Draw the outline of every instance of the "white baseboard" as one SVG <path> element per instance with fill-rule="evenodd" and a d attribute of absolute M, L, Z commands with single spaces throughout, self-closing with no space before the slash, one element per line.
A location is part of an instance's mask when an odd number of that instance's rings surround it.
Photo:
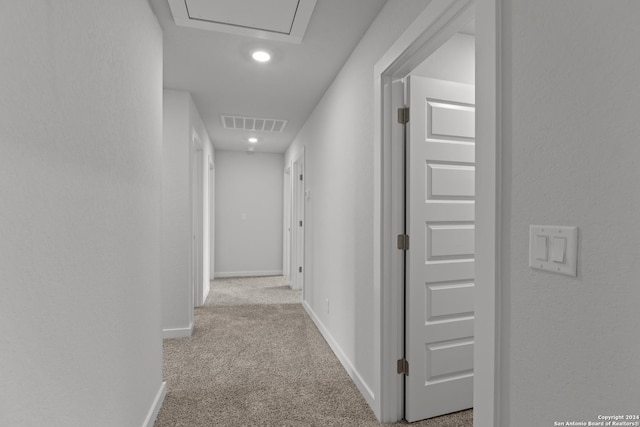
<path fill-rule="evenodd" d="M 190 327 L 184 328 L 163 329 L 162 332 L 163 339 L 174 338 L 184 337 L 188 337 L 192 335 L 194 324 L 192 321 L 189 326 Z"/>
<path fill-rule="evenodd" d="M 313 310 L 305 300 L 302 304 L 306 312 L 313 321 L 337 357 L 368 404 L 372 409 L 376 407 L 375 396 L 373 392 L 363 379 L 339 345 L 328 330 L 320 320 Z"/>
<path fill-rule="evenodd" d="M 274 270 L 272 271 L 253 271 L 231 272 L 216 272 L 214 275 L 215 278 L 222 278 L 243 277 L 250 277 L 273 276 L 282 276 L 283 274 L 282 270 Z"/>
<path fill-rule="evenodd" d="M 150 409 L 143 423 L 142 427 L 153 427 L 166 395 L 166 382 L 162 382 Z"/>

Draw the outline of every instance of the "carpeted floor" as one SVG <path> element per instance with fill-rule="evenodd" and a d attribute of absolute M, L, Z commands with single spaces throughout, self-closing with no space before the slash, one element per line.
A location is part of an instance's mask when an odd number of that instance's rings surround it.
<path fill-rule="evenodd" d="M 380 426 L 361 395 L 300 304 L 301 292 L 290 290 L 282 278 L 266 278 L 218 279 L 212 282 L 212 289 L 204 307 L 196 309 L 193 337 L 164 340 L 164 375 L 168 390 L 155 427 L 182 426 L 188 427 L 211 426 Z M 472 427 L 472 410 L 411 424 L 420 427 Z M 396 427 L 407 424 L 389 424 Z"/>
<path fill-rule="evenodd" d="M 272 277 L 244 278 L 235 278 L 217 279 L 211 283 L 211 293 L 206 302 L 206 306 L 229 305 L 277 304 L 299 304 L 302 300 L 302 290 L 292 290 L 281 275 Z"/>

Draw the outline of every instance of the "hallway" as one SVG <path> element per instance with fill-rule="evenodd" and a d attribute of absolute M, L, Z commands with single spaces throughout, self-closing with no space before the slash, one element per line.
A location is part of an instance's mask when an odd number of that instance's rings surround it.
<path fill-rule="evenodd" d="M 218 279 L 212 282 L 211 293 L 203 307 L 196 309 L 193 337 L 164 340 L 164 376 L 168 385 L 168 392 L 155 426 L 293 426 L 381 426 L 349 377 L 300 304 L 301 292 L 290 289 L 281 277 Z M 422 427 L 464 427 L 472 425 L 472 410 L 413 424 Z"/>

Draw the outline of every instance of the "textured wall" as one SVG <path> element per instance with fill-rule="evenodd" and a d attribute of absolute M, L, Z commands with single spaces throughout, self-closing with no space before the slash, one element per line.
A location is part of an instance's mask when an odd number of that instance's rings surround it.
<path fill-rule="evenodd" d="M 216 204 L 215 261 L 216 275 L 282 274 L 283 180 L 283 154 L 262 153 L 248 154 L 244 152 L 216 151 Z M 247 219 L 241 218 L 244 213 Z"/>
<path fill-rule="evenodd" d="M 189 107 L 190 95 L 186 92 L 165 89 L 163 99 L 163 186 L 162 233 L 163 239 L 162 250 L 163 254 L 162 271 L 162 329 L 189 329 L 192 318 L 193 302 L 190 279 L 191 221 L 190 158 Z"/>
<path fill-rule="evenodd" d="M 310 198 L 306 201 L 305 262 L 307 267 L 304 292 L 306 301 L 335 340 L 366 385 L 377 396 L 379 392 L 379 367 L 374 365 L 374 337 L 373 240 L 373 93 L 373 66 L 429 3 L 425 0 L 389 0 L 385 5 L 323 97 L 286 153 L 285 160 L 287 165 L 297 158 L 301 148 L 305 146 L 306 186 L 311 189 Z M 326 308 L 326 299 L 330 300 L 330 314 Z"/>
<path fill-rule="evenodd" d="M 163 330 L 178 329 L 188 335 L 193 319 L 193 302 L 191 278 L 192 213 L 191 176 L 191 148 L 193 131 L 197 134 L 202 147 L 203 175 L 207 172 L 209 155 L 214 161 L 214 155 L 211 143 L 190 93 L 183 91 L 165 89 L 163 95 L 163 204 L 162 215 L 163 257 L 162 268 Z M 204 291 L 208 293 L 209 283 L 209 241 L 208 206 L 203 202 L 203 272 L 202 270 Z M 209 190 L 208 180 L 203 177 L 203 201 Z"/>
<path fill-rule="evenodd" d="M 8 0 L 0 3 L 0 236 L 0 426 L 141 426 L 161 385 L 162 354 L 160 324 L 159 262 L 162 105 L 162 34 L 146 0 L 82 1 Z"/>
<path fill-rule="evenodd" d="M 638 337 L 640 289 L 640 228 L 638 224 L 640 205 L 638 186 L 640 179 L 640 124 L 637 117 L 640 110 L 640 58 L 633 42 L 640 39 L 640 3 L 629 1 L 568 0 L 562 1 L 505 0 L 505 152 L 503 232 L 504 325 L 503 366 L 505 370 L 503 405 L 505 426 L 547 426 L 556 421 L 597 421 L 597 415 L 638 413 L 640 398 L 640 341 Z M 570 278 L 528 268 L 528 226 L 532 224 L 574 225 L 579 227 L 578 278 Z"/>

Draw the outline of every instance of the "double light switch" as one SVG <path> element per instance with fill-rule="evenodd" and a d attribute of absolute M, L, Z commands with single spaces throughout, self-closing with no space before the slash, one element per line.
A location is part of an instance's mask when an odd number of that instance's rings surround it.
<path fill-rule="evenodd" d="M 529 266 L 534 268 L 566 275 L 577 277 L 577 227 L 557 226 L 548 226 L 530 225 L 530 239 Z"/>

